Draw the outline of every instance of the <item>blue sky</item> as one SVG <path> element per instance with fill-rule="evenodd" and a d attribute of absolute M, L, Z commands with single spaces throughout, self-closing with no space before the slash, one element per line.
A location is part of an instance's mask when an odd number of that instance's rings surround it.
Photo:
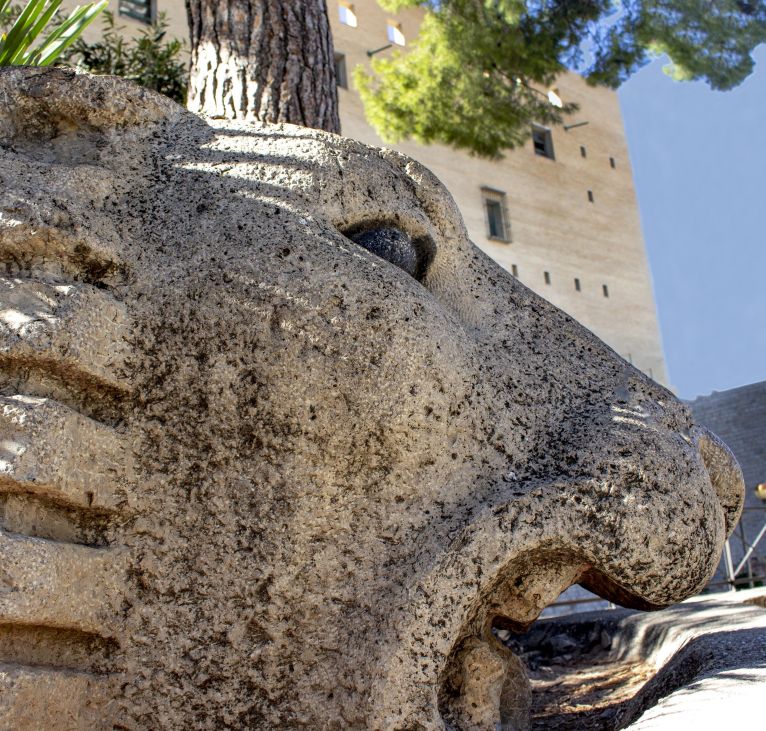
<path fill-rule="evenodd" d="M 702 82 L 674 82 L 662 73 L 662 62 L 658 60 L 640 71 L 621 87 L 619 94 L 627 133 L 671 384 L 683 399 L 766 379 L 766 225 L 766 46 L 756 51 L 756 71 L 739 87 L 729 92 L 713 92 Z"/>

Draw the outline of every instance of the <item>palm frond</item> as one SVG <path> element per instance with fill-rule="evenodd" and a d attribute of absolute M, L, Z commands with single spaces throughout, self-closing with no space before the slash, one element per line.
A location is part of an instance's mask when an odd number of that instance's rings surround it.
<path fill-rule="evenodd" d="M 0 66 L 9 65 L 32 65 L 45 66 L 52 63 L 73 43 L 79 38 L 85 29 L 107 6 L 108 0 L 76 7 L 65 20 L 52 30 L 44 40 L 34 49 L 32 47 L 48 25 L 60 7 L 62 0 L 29 0 L 8 32 L 0 38 Z M 7 11 L 11 0 L 0 0 L 0 15 Z"/>

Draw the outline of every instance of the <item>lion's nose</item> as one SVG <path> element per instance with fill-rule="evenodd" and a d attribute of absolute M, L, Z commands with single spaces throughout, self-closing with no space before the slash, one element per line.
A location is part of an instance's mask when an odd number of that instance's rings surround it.
<path fill-rule="evenodd" d="M 740 467 L 731 451 L 717 436 L 704 427 L 695 426 L 692 431 L 692 436 L 698 448 L 709 477 L 723 509 L 726 525 L 727 535 L 731 534 L 740 516 L 744 502 L 745 488 L 744 480 Z"/>

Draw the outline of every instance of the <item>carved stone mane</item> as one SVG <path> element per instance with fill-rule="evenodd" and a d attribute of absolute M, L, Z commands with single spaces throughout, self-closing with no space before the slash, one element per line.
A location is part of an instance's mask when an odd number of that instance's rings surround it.
<path fill-rule="evenodd" d="M 471 244 L 451 196 L 427 170 L 404 156 L 310 129 L 208 122 L 126 81 L 53 69 L 0 69 L 0 332 L 0 727 L 19 729 L 461 729 L 526 728 L 529 692 L 520 663 L 495 637 L 491 627 L 521 630 L 567 587 L 578 582 L 621 604 L 650 610 L 677 602 L 704 587 L 741 507 L 741 477 L 732 456 L 713 436 L 694 425 L 686 408 L 575 322 L 524 287 Z"/>

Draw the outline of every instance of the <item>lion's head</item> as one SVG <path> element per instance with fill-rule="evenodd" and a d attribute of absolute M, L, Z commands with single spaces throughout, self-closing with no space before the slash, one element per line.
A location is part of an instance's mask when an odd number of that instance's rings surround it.
<path fill-rule="evenodd" d="M 450 195 L 429 172 L 408 158 L 332 135 L 290 126 L 249 126 L 204 120 L 127 82 L 57 70 L 17 69 L 0 72 L 0 256 L 2 260 L 2 417 L 0 514 L 0 716 L 21 728 L 487 729 L 524 727 L 528 692 L 517 660 L 496 640 L 491 628 L 523 629 L 568 586 L 578 582 L 623 605 L 651 609 L 677 602 L 704 587 L 741 506 L 741 477 L 731 455 L 713 436 L 693 424 L 686 408 L 566 315 L 525 288 L 472 245 Z"/>

